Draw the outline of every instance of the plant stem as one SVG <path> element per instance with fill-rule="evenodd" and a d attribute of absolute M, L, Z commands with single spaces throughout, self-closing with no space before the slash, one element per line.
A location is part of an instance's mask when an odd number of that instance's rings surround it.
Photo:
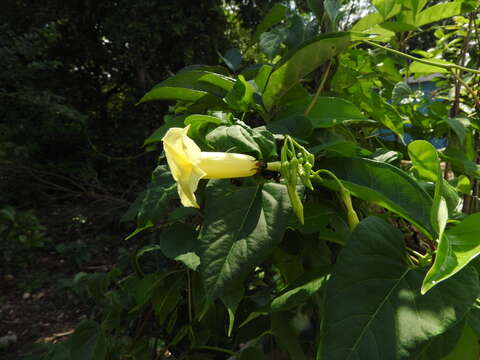
<path fill-rule="evenodd" d="M 425 64 L 437 67 L 447 69 L 445 70 L 451 71 L 455 69 L 462 71 L 471 72 L 471 73 L 480 74 L 480 70 L 473 69 L 465 67 L 460 65 L 454 64 L 444 64 L 438 63 L 428 60 L 416 57 L 381 45 L 367 40 L 360 40 L 363 42 L 370 45 L 387 51 L 406 58 L 415 61 Z"/>
<path fill-rule="evenodd" d="M 330 68 L 332 63 L 329 61 L 326 66 L 324 73 L 323 72 L 322 78 L 314 96 L 312 100 L 307 108 L 304 113 L 305 116 L 309 116 L 308 115 L 313 107 L 316 103 L 318 99 L 319 95 L 322 91 L 329 73 Z"/>

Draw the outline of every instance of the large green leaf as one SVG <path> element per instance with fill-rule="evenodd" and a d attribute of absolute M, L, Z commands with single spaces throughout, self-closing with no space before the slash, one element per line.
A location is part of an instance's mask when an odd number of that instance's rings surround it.
<path fill-rule="evenodd" d="M 401 5 L 397 0 L 372 0 L 372 3 L 383 17 L 385 19 L 387 19 L 399 12 Z"/>
<path fill-rule="evenodd" d="M 442 3 L 431 6 L 417 14 L 414 25 L 419 27 L 428 24 L 455 16 L 459 15 L 468 9 L 465 6 L 463 1 L 454 1 L 452 2 Z"/>
<path fill-rule="evenodd" d="M 462 335 L 465 325 L 466 321 L 464 320 L 454 326 L 444 333 L 433 338 L 424 346 L 422 351 L 414 360 L 439 360 L 444 358 L 448 354 L 453 351 L 458 342 Z"/>
<path fill-rule="evenodd" d="M 250 154 L 260 160 L 272 158 L 276 155 L 276 144 L 273 134 L 263 128 L 252 129 L 239 121 L 236 125 L 228 126 L 220 126 L 212 131 L 205 137 L 208 144 L 217 151 L 224 151 Z"/>
<path fill-rule="evenodd" d="M 152 182 L 148 187 L 146 191 L 145 196 L 140 206 L 137 217 L 137 227 L 139 228 L 149 224 L 158 224 L 163 220 L 170 209 L 169 201 L 178 197 L 178 193 L 176 188 L 176 184 L 167 166 L 157 166 L 154 172 Z"/>
<path fill-rule="evenodd" d="M 348 47 L 351 42 L 349 33 L 332 33 L 318 36 L 306 42 L 288 56 L 282 62 L 271 74 L 266 88 L 263 94 L 263 101 L 266 108 L 270 110 L 276 101 L 292 87 L 316 68 Z"/>
<path fill-rule="evenodd" d="M 279 23 L 285 19 L 287 8 L 283 5 L 276 3 L 265 16 L 262 21 L 257 27 L 254 36 L 254 40 L 257 41 L 260 37 L 260 35 L 266 31 L 271 27 Z"/>
<path fill-rule="evenodd" d="M 235 186 L 227 180 L 211 180 L 206 187 L 206 200 L 204 224 L 199 239 L 201 250 L 201 260 L 200 269 L 206 290 L 212 297 L 220 296 L 224 290 L 243 281 L 244 276 L 256 265 L 268 257 L 275 247 L 281 241 L 291 213 L 290 202 L 288 198 L 287 190 L 284 185 L 274 183 L 256 184 L 248 186 Z"/>
<path fill-rule="evenodd" d="M 301 343 L 299 337 L 299 332 L 292 324 L 292 315 L 286 312 L 278 312 L 271 315 L 271 319 L 272 331 L 275 337 L 281 348 L 285 349 L 289 354 L 289 359 L 302 360 L 308 360 L 302 348 Z"/>
<path fill-rule="evenodd" d="M 367 119 L 363 114 L 354 104 L 347 100 L 336 97 L 319 97 L 316 103 L 310 112 L 308 116 L 311 120 L 314 128 L 322 128 L 331 127 L 346 122 L 366 121 Z"/>
<path fill-rule="evenodd" d="M 447 282 L 436 287 L 426 295 L 421 295 L 419 291 L 425 271 L 412 269 L 406 262 L 406 251 L 403 236 L 397 229 L 382 219 L 375 217 L 369 217 L 361 222 L 354 230 L 349 241 L 339 255 L 326 289 L 326 298 L 324 308 L 323 335 L 317 358 L 333 360 L 360 359 L 376 360 L 393 359 L 411 359 L 422 345 L 432 338 L 444 332 L 463 318 L 471 308 L 479 291 L 478 275 L 474 267 L 468 267 Z"/>
<path fill-rule="evenodd" d="M 339 159 L 331 158 L 322 161 L 318 166 L 331 170 L 344 184 L 353 195 L 386 208 L 394 212 L 412 222 L 427 235 L 431 237 L 435 234 L 430 222 L 430 213 L 433 201 L 426 191 L 415 182 L 416 181 L 403 171 L 389 164 L 373 160 L 358 158 L 343 158 Z M 325 185 L 335 188 L 334 182 L 325 181 Z"/>
<path fill-rule="evenodd" d="M 214 103 L 221 103 L 221 97 L 231 89 L 234 83 L 233 79 L 223 75 L 207 71 L 199 70 L 184 70 L 158 84 L 143 96 L 139 103 L 161 100 L 182 100 L 192 102 L 201 101 L 208 101 Z"/>
<path fill-rule="evenodd" d="M 107 356 L 107 347 L 105 335 L 102 330 L 100 325 L 96 322 L 91 320 L 83 320 L 76 329 L 74 333 L 68 341 L 71 353 L 70 354 L 72 360 L 104 360 Z"/>
<path fill-rule="evenodd" d="M 164 255 L 171 259 L 182 262 L 188 267 L 195 271 L 200 263 L 200 261 L 198 254 L 199 248 L 198 250 L 197 232 L 188 224 L 175 223 L 163 230 L 160 236 L 160 248 Z"/>
<path fill-rule="evenodd" d="M 462 335 L 460 339 L 455 347 L 447 356 L 442 358 L 441 360 L 478 360 L 480 353 L 480 345 L 477 337 L 473 329 L 466 323 L 463 329 Z"/>
<path fill-rule="evenodd" d="M 435 186 L 433 202 L 430 214 L 431 222 L 433 228 L 438 235 L 439 240 L 441 238 L 447 222 L 448 220 L 448 210 L 447 203 L 442 193 L 444 188 L 442 172 L 439 157 L 437 151 L 432 144 L 424 140 L 418 140 L 411 142 L 408 146 L 408 153 L 413 165 L 414 170 L 420 178 L 433 182 Z"/>
<path fill-rule="evenodd" d="M 434 263 L 432 267 L 428 272 L 422 287 L 422 294 L 428 291 L 434 286 L 440 282 L 447 279 L 462 269 L 471 261 L 480 254 L 480 241 L 479 237 L 480 231 L 480 213 L 476 213 L 467 217 L 460 223 L 454 227 L 446 230 L 439 243 Z"/>

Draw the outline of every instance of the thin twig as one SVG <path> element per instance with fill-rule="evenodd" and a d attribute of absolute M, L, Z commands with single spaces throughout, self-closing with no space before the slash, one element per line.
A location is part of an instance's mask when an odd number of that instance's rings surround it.
<path fill-rule="evenodd" d="M 325 84 L 328 77 L 329 71 L 332 63 L 329 61 L 327 64 L 320 83 L 312 100 L 307 108 L 304 113 L 305 116 L 309 116 L 308 115 L 317 101 L 319 96 L 323 89 Z"/>
<path fill-rule="evenodd" d="M 471 72 L 471 73 L 480 74 L 480 70 L 473 69 L 465 67 L 460 65 L 454 64 L 444 64 L 438 63 L 428 60 L 416 57 L 391 48 L 386 47 L 376 43 L 366 40 L 360 40 L 363 42 L 370 45 L 387 51 L 406 58 L 425 64 L 445 69 L 451 71 L 454 69 L 462 71 Z"/>

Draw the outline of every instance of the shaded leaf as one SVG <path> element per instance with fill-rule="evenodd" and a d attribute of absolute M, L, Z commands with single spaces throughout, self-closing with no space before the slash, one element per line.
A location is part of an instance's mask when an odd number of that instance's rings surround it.
<path fill-rule="evenodd" d="M 410 221 L 423 231 L 426 235 L 431 236 L 435 233 L 430 223 L 430 213 L 433 201 L 423 188 L 418 185 L 407 173 L 389 164 L 368 159 L 354 158 L 345 158 L 337 159 L 333 158 L 322 161 L 319 166 L 326 168 L 334 172 L 337 177 L 342 180 L 345 186 L 353 195 L 386 208 L 394 212 Z M 325 181 L 324 183 L 329 186 L 335 188 L 333 182 Z"/>
<path fill-rule="evenodd" d="M 223 294 L 224 290 L 242 282 L 245 275 L 268 256 L 274 248 L 282 239 L 291 212 L 286 187 L 279 184 L 269 183 L 238 187 L 225 180 L 210 180 L 206 188 L 205 215 L 204 225 L 200 234 L 201 260 L 200 271 L 204 280 L 205 288 L 212 298 Z"/>
<path fill-rule="evenodd" d="M 350 37 L 349 33 L 332 33 L 318 36 L 306 42 L 283 60 L 273 72 L 270 76 L 267 87 L 263 94 L 263 101 L 266 108 L 270 110 L 275 102 L 292 87 L 299 82 L 299 81 L 326 61 L 345 49 L 350 43 Z"/>
<path fill-rule="evenodd" d="M 380 360 L 387 359 L 411 359 L 418 348 L 432 338 L 444 332 L 463 318 L 470 309 L 479 291 L 478 275 L 474 268 L 469 267 L 447 282 L 436 287 L 426 295 L 421 296 L 419 290 L 425 273 L 421 270 L 413 270 L 406 262 L 406 251 L 402 234 L 395 228 L 385 221 L 375 217 L 369 217 L 361 222 L 354 230 L 350 239 L 340 253 L 327 286 L 324 316 L 324 332 L 317 358 L 333 360 L 358 359 Z"/>

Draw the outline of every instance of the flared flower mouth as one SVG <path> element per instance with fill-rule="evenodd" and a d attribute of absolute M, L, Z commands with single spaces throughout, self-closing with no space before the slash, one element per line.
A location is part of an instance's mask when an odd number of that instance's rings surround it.
<path fill-rule="evenodd" d="M 194 194 L 198 186 L 200 179 L 229 178 L 248 177 L 256 174 L 259 169 L 258 161 L 253 157 L 245 154 L 216 152 L 202 152 L 193 140 L 188 137 L 188 132 L 189 126 L 182 128 L 170 128 L 162 139 L 167 160 L 170 169 L 173 177 L 177 183 L 177 187 L 182 205 L 189 207 L 199 207 Z"/>

